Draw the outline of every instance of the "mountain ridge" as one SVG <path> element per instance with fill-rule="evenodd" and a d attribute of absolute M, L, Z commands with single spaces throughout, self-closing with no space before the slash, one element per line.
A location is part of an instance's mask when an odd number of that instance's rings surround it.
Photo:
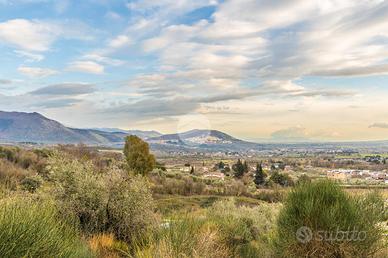
<path fill-rule="evenodd" d="M 229 148 L 233 145 L 243 143 L 252 144 L 245 142 L 218 130 L 211 130 L 195 129 L 185 132 L 173 134 L 162 134 L 156 131 L 126 130 L 115 128 L 99 128 L 87 129 L 67 127 L 55 120 L 46 117 L 36 112 L 29 113 L 25 112 L 12 112 L 0 111 L 0 142 L 34 142 L 44 144 L 71 144 L 82 143 L 90 145 L 115 146 L 120 146 L 124 144 L 124 138 L 129 135 L 136 135 L 148 142 L 157 149 L 170 148 L 192 148 L 214 148 L 223 146 Z"/>

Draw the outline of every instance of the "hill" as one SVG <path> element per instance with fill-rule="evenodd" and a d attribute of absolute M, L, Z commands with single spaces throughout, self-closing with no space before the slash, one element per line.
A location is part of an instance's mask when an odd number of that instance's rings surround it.
<path fill-rule="evenodd" d="M 92 129 L 85 129 L 69 128 L 54 120 L 49 119 L 38 113 L 12 112 L 8 112 L 0 111 L 0 141 L 9 143 L 18 142 L 33 142 L 47 144 L 53 144 L 60 143 L 64 144 L 77 143 L 83 143 L 93 145 L 104 145 L 109 146 L 123 143 L 125 136 L 132 134 L 138 135 L 139 137 L 148 138 L 148 132 L 138 130 L 125 132 L 118 131 L 116 132 L 108 132 Z M 151 136 L 157 135 L 157 131 L 149 134 Z"/>

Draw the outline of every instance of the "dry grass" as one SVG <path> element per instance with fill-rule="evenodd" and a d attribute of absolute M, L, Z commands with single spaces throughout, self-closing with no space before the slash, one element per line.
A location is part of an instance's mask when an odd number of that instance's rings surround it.
<path fill-rule="evenodd" d="M 127 254 L 128 252 L 128 248 L 126 244 L 120 241 L 116 240 L 113 234 L 96 234 L 91 237 L 88 241 L 89 246 L 92 251 L 96 254 L 98 258 L 117 258 L 122 257 L 122 254 Z"/>

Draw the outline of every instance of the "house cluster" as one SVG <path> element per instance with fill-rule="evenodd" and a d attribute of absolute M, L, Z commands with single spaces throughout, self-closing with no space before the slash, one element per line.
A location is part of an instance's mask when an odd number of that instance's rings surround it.
<path fill-rule="evenodd" d="M 388 185 L 388 175 L 387 171 L 377 171 L 365 170 L 343 169 L 334 169 L 336 170 L 331 170 L 327 171 L 327 178 L 336 180 L 345 181 L 352 178 L 361 178 L 367 180 L 374 180 L 387 183 Z"/>

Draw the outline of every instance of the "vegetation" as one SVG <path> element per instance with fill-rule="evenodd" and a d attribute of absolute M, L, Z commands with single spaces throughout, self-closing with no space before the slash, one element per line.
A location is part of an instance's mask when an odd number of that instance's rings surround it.
<path fill-rule="evenodd" d="M 0 257 L 95 257 L 100 258 L 143 257 L 306 257 L 383 257 L 386 250 L 381 234 L 388 232 L 386 225 L 388 214 L 383 208 L 383 200 L 378 195 L 349 189 L 345 192 L 339 185 L 314 178 L 303 174 L 286 174 L 286 162 L 271 161 L 276 167 L 271 170 L 271 163 L 257 163 L 255 171 L 249 171 L 248 165 L 258 161 L 238 159 L 234 166 L 232 160 L 217 161 L 210 164 L 209 174 L 220 170 L 222 178 L 209 178 L 202 175 L 205 160 L 181 159 L 182 169 L 173 169 L 169 160 L 161 159 L 152 170 L 149 161 L 154 160 L 147 146 L 136 138 L 128 139 L 125 154 L 111 151 L 104 152 L 82 145 L 74 146 L 64 145 L 47 149 L 30 150 L 13 147 L 0 147 Z M 364 230 L 368 233 L 367 240 L 359 242 L 336 242 L 312 241 L 301 244 L 295 236 L 301 226 L 309 227 L 314 233 L 323 230 L 345 230 L 349 227 Z M 229 166 L 233 168 L 235 175 L 228 173 Z M 137 162 L 131 163 L 132 157 Z"/>
<path fill-rule="evenodd" d="M 234 172 L 235 177 L 240 178 L 246 173 L 248 172 L 248 166 L 245 160 L 244 163 L 239 159 L 238 159 L 236 164 L 233 165 L 232 168 Z"/>
<path fill-rule="evenodd" d="M 262 167 L 262 164 L 257 163 L 254 178 L 254 182 L 256 185 L 257 186 L 261 186 L 265 184 L 265 179 L 267 176 L 264 171 Z"/>
<path fill-rule="evenodd" d="M 118 239 L 130 241 L 132 239 L 140 237 L 153 227 L 157 220 L 153 213 L 154 206 L 150 191 L 146 181 L 140 177 L 130 177 L 125 172 L 113 167 L 104 174 L 96 173 L 93 169 L 93 165 L 88 161 L 80 161 L 76 159 L 70 159 L 55 152 L 48 160 L 48 165 L 49 173 L 56 186 L 53 190 L 53 195 L 57 201 L 57 205 L 68 215 L 77 217 L 81 228 L 85 232 L 89 234 L 107 232 L 113 232 Z"/>
<path fill-rule="evenodd" d="M 126 137 L 124 150 L 124 154 L 126 158 L 129 168 L 133 171 L 139 174 L 144 175 L 152 171 L 156 164 L 155 157 L 149 152 L 149 148 L 148 144 L 138 137 L 133 135 Z"/>
<path fill-rule="evenodd" d="M 81 257 L 93 257 L 85 243 L 81 240 L 78 232 L 74 227 L 62 220 L 58 220 L 59 215 L 57 209 L 49 202 L 36 201 L 28 198 L 18 198 L 14 197 L 1 200 L 0 205 L 0 251 L 1 257 L 72 257 L 76 258 Z"/>
<path fill-rule="evenodd" d="M 301 184 L 291 191 L 278 218 L 278 227 L 277 248 L 281 257 L 300 257 L 304 256 L 313 257 L 366 257 L 375 254 L 381 247 L 382 232 L 378 225 L 382 218 L 384 208 L 384 204 L 381 198 L 375 194 L 359 199 L 348 195 L 336 184 L 330 181 L 319 181 L 309 184 Z M 356 232 L 349 235 L 348 232 Z"/>
<path fill-rule="evenodd" d="M 292 179 L 289 175 L 275 171 L 270 177 L 270 181 L 276 184 L 283 186 L 292 186 L 294 183 Z"/>

